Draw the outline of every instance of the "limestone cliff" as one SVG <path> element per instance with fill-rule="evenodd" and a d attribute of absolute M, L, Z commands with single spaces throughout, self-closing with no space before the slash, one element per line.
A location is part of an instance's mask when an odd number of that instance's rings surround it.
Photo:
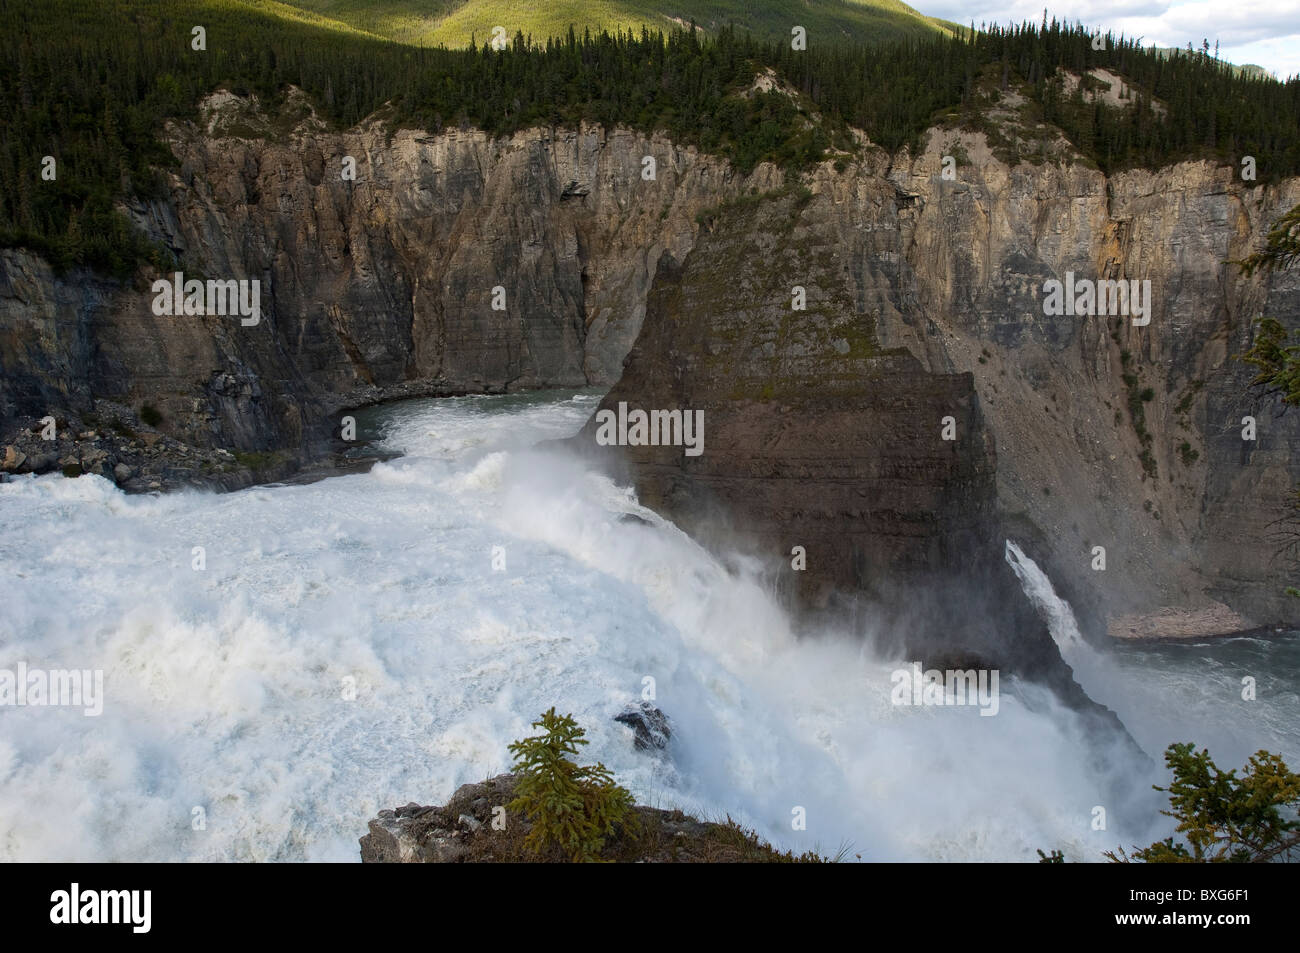
<path fill-rule="evenodd" d="M 764 200 L 746 200 L 726 207 L 683 264 L 663 255 L 641 332 L 620 381 L 601 404 L 631 418 L 637 410 L 682 409 L 699 416 L 705 438 L 694 455 L 662 429 L 648 441 L 636 435 L 614 450 L 597 414 L 573 443 L 627 464 L 642 500 L 719 548 L 740 547 L 759 559 L 795 605 L 853 618 L 855 628 L 926 661 L 976 657 L 989 667 L 1008 666 L 1075 691 L 1040 620 L 1036 619 L 1002 556 L 1003 538 L 997 506 L 997 461 L 970 372 L 930 371 L 906 347 L 881 348 L 874 317 L 860 308 L 862 281 L 879 285 L 880 275 L 853 249 L 852 223 L 835 214 L 827 195 L 788 190 Z M 897 202 L 893 185 L 875 177 L 874 198 L 884 207 Z"/>
<path fill-rule="evenodd" d="M 864 303 L 876 315 L 882 345 L 909 347 L 931 370 L 970 370 L 998 449 L 999 506 L 1022 527 L 1025 540 L 1093 622 L 1162 605 L 1207 606 L 1221 600 L 1254 625 L 1298 617 L 1297 601 L 1283 595 L 1288 566 L 1275 560 L 1272 523 L 1288 510 L 1288 496 L 1300 479 L 1300 417 L 1249 388 L 1254 369 L 1233 357 L 1250 347 L 1255 317 L 1270 314 L 1292 327 L 1300 322 L 1300 272 L 1243 280 L 1230 263 L 1258 247 L 1272 222 L 1300 201 L 1300 179 L 1266 187 L 1241 182 L 1230 168 L 1197 162 L 1107 177 L 1081 164 L 1008 166 L 990 153 L 982 137 L 933 134 L 924 153 L 896 163 L 885 175 L 914 199 L 885 221 L 897 229 L 899 266 L 882 262 L 898 284 Z M 1150 324 L 1136 327 L 1130 319 L 1043 315 L 1042 283 L 1072 271 L 1080 277 L 1148 279 L 1153 292 Z M 856 184 L 826 175 L 825 190 L 863 221 L 880 221 Z M 969 155 L 955 182 L 942 179 L 941 158 L 958 145 Z M 1257 419 L 1257 440 L 1242 440 L 1242 419 Z M 1106 569 L 1093 570 L 1095 546 L 1106 548 Z M 1141 407 L 1140 427 L 1130 407 Z"/>
<path fill-rule="evenodd" d="M 1300 313 L 1300 274 L 1242 279 L 1230 262 L 1254 249 L 1272 222 L 1300 200 L 1300 180 L 1258 188 L 1207 162 L 1107 177 L 1078 162 L 1007 164 L 988 148 L 984 135 L 935 130 L 919 156 L 875 156 L 840 173 L 827 164 L 804 180 L 811 195 L 796 209 L 775 198 L 769 214 L 734 205 L 683 263 L 667 260 L 650 300 L 663 302 L 661 323 L 646 326 L 623 380 L 604 404 L 705 408 L 708 451 L 698 460 L 659 447 L 628 452 L 641 491 L 682 515 L 714 501 L 709 524 L 745 523 L 771 558 L 811 538 L 829 558 L 791 583 L 805 590 L 874 588 L 872 564 L 950 566 L 958 538 L 991 507 L 1001 528 L 1047 568 L 1095 637 L 1121 616 L 1175 605 L 1230 623 L 1219 631 L 1297 619 L 1297 601 L 1282 594 L 1289 577 L 1269 541 L 1300 477 L 1300 418 L 1249 388 L 1253 369 L 1232 357 L 1250 347 L 1253 318 L 1268 313 L 1294 326 Z M 1044 284 L 1069 272 L 1087 278 L 1150 280 L 1151 322 L 1136 326 L 1130 317 L 1045 315 Z M 996 447 L 996 503 L 986 501 L 959 466 L 941 462 L 939 421 L 950 414 L 958 424 L 954 451 L 968 470 L 993 469 L 993 453 L 980 463 L 981 440 Z M 942 176 L 943 155 L 962 155 L 955 180 Z M 1244 417 L 1257 419 L 1257 440 L 1242 440 Z M 795 285 L 805 288 L 807 311 L 791 306 Z M 936 538 L 925 540 L 930 516 L 937 518 Z M 948 382 L 965 373 L 967 394 Z"/>
<path fill-rule="evenodd" d="M 221 316 L 154 316 L 147 279 L 128 287 L 81 272 L 59 276 L 22 250 L 0 252 L 0 439 L 48 414 L 83 413 L 97 397 L 125 407 L 156 406 L 164 434 L 200 448 L 307 453 L 337 426 L 339 409 L 390 396 L 614 383 L 650 306 L 680 316 L 678 349 L 698 348 L 672 381 L 629 368 L 640 400 L 711 401 L 706 455 L 641 482 L 667 505 L 680 474 L 748 487 L 755 506 L 803 516 L 836 553 L 832 575 L 802 582 L 813 604 L 841 585 L 879 579 L 878 565 L 960 562 L 964 535 L 1000 526 L 1020 540 L 1085 614 L 1094 632 L 1121 613 L 1224 602 L 1251 624 L 1297 617 L 1265 538 L 1300 476 L 1294 453 L 1300 418 L 1249 392 L 1251 369 L 1230 357 L 1248 347 L 1255 315 L 1300 322 L 1300 273 L 1241 279 L 1227 262 L 1259 246 L 1270 223 L 1300 199 L 1300 179 L 1258 188 L 1207 162 L 1107 177 L 1064 153 L 1047 162 L 1013 161 L 989 148 L 984 135 L 935 129 L 918 155 L 867 152 L 859 163 L 820 166 L 804 177 L 809 194 L 759 199 L 782 184 L 769 166 L 741 178 L 718 159 L 624 130 L 530 130 L 496 141 L 475 130 L 386 132 L 381 118 L 356 130 L 329 130 L 295 96 L 278 116 L 265 116 L 254 102 L 220 92 L 206 102 L 203 126 L 175 125 L 166 132 L 177 160 L 166 196 L 128 211 L 202 277 L 260 279 L 263 318 L 255 328 Z M 1151 324 L 1043 314 L 1042 284 L 1065 275 L 1150 279 L 1153 301 Z M 824 482 L 827 495 L 807 504 L 766 478 L 783 467 L 796 488 L 799 465 Z M 787 411 L 795 397 L 814 402 L 820 445 L 794 433 Z M 896 505 L 855 488 L 864 467 L 912 495 Z M 848 429 L 853 414 L 871 412 L 889 427 L 865 434 Z M 956 418 L 958 440 L 940 444 L 937 414 Z M 859 460 L 836 476 L 836 450 L 852 446 Z M 790 310 L 792 285 L 805 286 L 809 311 Z M 1257 418 L 1258 440 L 1241 440 L 1241 417 Z M 943 155 L 959 157 L 955 181 L 941 176 Z M 1092 570 L 1093 546 L 1106 547 L 1106 571 Z M 756 307 L 784 317 L 752 327 Z M 505 311 L 491 308 L 495 288 L 504 289 Z M 643 177 L 644 156 L 655 157 L 655 178 Z M 347 156 L 355 159 L 355 181 L 341 175 Z"/>
<path fill-rule="evenodd" d="M 533 129 L 499 141 L 471 129 L 434 136 L 406 130 L 389 135 L 379 120 L 359 129 L 332 133 L 297 95 L 270 117 L 254 101 L 219 92 L 205 102 L 206 127 L 171 125 L 166 136 L 178 160 L 166 198 L 128 209 L 137 223 L 176 252 L 191 276 L 260 280 L 263 319 L 253 328 L 219 316 L 155 316 L 147 281 L 125 288 L 83 272 L 56 277 L 44 262 L 21 251 L 5 251 L 0 266 L 0 421 L 11 423 L 65 408 L 87 408 L 92 396 L 157 407 L 168 432 L 197 445 L 253 450 L 298 446 L 332 424 L 336 408 L 395 394 L 439 394 L 612 383 L 639 328 L 654 264 L 664 249 L 683 256 L 694 238 L 696 213 L 743 184 L 722 161 L 626 131 Z M 768 169 L 752 177 L 760 187 L 772 184 Z M 644 175 L 646 155 L 655 159 L 654 178 Z M 344 178 L 345 158 L 352 159 L 356 179 Z"/>

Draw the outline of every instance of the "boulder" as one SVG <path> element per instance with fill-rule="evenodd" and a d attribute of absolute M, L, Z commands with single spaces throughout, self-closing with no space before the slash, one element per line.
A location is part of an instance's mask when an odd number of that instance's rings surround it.
<path fill-rule="evenodd" d="M 634 745 L 637 750 L 662 750 L 666 748 L 672 733 L 668 718 L 660 709 L 652 706 L 647 702 L 642 702 L 637 706 L 630 705 L 614 717 L 614 721 L 630 726 L 634 731 Z"/>

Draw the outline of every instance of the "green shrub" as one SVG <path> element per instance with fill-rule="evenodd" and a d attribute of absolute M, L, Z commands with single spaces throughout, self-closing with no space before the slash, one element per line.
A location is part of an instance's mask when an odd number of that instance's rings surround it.
<path fill-rule="evenodd" d="M 1150 449 L 1143 449 L 1139 455 L 1139 461 L 1145 473 L 1150 477 L 1154 479 L 1158 474 L 1158 465 Z"/>
<path fill-rule="evenodd" d="M 557 716 L 553 707 L 531 724 L 544 732 L 513 743 L 508 747 L 515 756 L 514 772 L 518 775 L 515 799 L 509 804 L 509 810 L 522 812 L 532 825 L 523 845 L 537 854 L 556 847 L 575 862 L 598 861 L 606 838 L 615 833 L 616 828 L 634 819 L 629 813 L 634 802 L 630 793 L 614 783 L 610 773 L 600 762 L 593 766 L 580 766 L 565 756 L 578 754 L 578 745 L 586 745 L 585 733 L 569 715 Z"/>
<path fill-rule="evenodd" d="M 162 415 L 152 404 L 145 404 L 141 407 L 139 415 L 142 422 L 151 427 L 157 427 L 162 421 Z"/>
<path fill-rule="evenodd" d="M 1186 414 L 1190 408 L 1192 402 L 1195 398 L 1196 394 L 1202 389 L 1204 382 L 1199 380 L 1194 380 L 1188 386 L 1182 397 L 1175 408 L 1176 413 L 1180 414 Z"/>
<path fill-rule="evenodd" d="M 1300 804 L 1300 776 L 1291 772 L 1281 757 L 1263 750 L 1250 757 L 1240 779 L 1235 770 L 1222 772 L 1204 749 L 1197 753 L 1191 743 L 1171 744 L 1165 754 L 1165 762 L 1174 775 L 1169 788 L 1154 787 L 1168 793 L 1172 810 L 1161 812 L 1178 821 L 1177 832 L 1186 838 L 1187 843 L 1176 843 L 1172 837 L 1134 851 L 1131 859 L 1150 863 L 1185 862 L 1253 862 L 1293 860 L 1300 849 L 1300 820 L 1295 819 L 1295 810 Z M 1114 862 L 1130 862 L 1123 849 L 1105 855 Z"/>

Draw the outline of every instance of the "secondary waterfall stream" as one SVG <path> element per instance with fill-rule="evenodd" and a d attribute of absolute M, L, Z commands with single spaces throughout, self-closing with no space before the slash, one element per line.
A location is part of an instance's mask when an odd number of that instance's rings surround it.
<path fill-rule="evenodd" d="M 1035 860 L 1035 849 L 1061 848 L 1074 860 L 1167 834 L 1154 797 L 1110 806 L 1108 830 L 1091 830 L 1092 807 L 1108 803 L 1108 774 L 1140 771 L 1118 752 L 1105 771 L 1087 766 L 1075 717 L 1034 686 L 1005 687 L 996 718 L 971 707 L 898 707 L 890 704 L 890 673 L 909 660 L 876 657 L 861 639 L 836 632 L 800 639 L 756 574 L 731 571 L 609 479 L 538 442 L 575 433 L 596 407 L 593 393 L 409 401 L 378 409 L 366 421 L 385 447 L 405 454 L 366 473 L 220 495 L 126 496 L 102 478 L 25 477 L 0 487 L 0 573 L 6 579 L 0 664 L 104 670 L 104 714 L 52 707 L 0 707 L 0 860 L 354 860 L 368 818 L 409 800 L 441 804 L 457 786 L 509 768 L 508 746 L 549 706 L 573 713 L 592 741 L 583 758 L 603 761 L 641 802 L 719 819 L 729 815 L 781 846 L 876 859 Z M 1262 701 L 1247 709 L 1222 694 L 1238 677 L 1237 648 L 1214 646 L 1184 661 L 1157 652 L 1111 658 L 1068 636 L 1068 610 L 1024 554 L 1013 554 L 1026 589 L 1054 611 L 1052 631 L 1087 691 L 1113 707 L 1153 757 L 1172 739 L 1226 746 L 1219 763 L 1236 767 L 1238 751 L 1264 746 L 1297 757 L 1295 638 L 1257 646 Z M 676 728 L 666 756 L 637 752 L 614 713 L 651 695 Z M 806 814 L 807 830 L 791 829 L 796 807 Z"/>

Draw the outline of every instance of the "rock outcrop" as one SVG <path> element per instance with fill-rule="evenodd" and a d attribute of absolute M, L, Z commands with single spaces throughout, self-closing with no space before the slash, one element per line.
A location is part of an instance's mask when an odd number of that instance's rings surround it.
<path fill-rule="evenodd" d="M 719 549 L 742 548 L 764 562 L 795 608 L 827 611 L 851 622 L 885 650 L 904 652 L 932 667 L 997 668 L 1052 685 L 1071 702 L 1090 708 L 1004 558 L 1005 529 L 999 513 L 995 449 L 970 372 L 930 371 L 907 347 L 882 348 L 875 318 L 862 301 L 888 298 L 894 275 L 878 264 L 898 237 L 880 229 L 864 234 L 833 209 L 829 195 L 788 188 L 777 195 L 727 206 L 683 263 L 664 254 L 648 303 L 645 323 L 619 382 L 602 401 L 601 410 L 635 421 L 634 412 L 665 411 L 699 415 L 704 439 L 696 455 L 661 424 L 652 444 L 609 446 L 611 416 L 598 412 L 572 443 L 626 466 L 641 500 Z M 876 178 L 867 200 L 880 210 L 898 208 L 894 185 Z"/>
<path fill-rule="evenodd" d="M 554 848 L 539 854 L 523 845 L 531 826 L 527 819 L 507 810 L 514 795 L 516 775 L 504 774 L 479 783 L 460 786 L 445 806 L 422 806 L 413 802 L 394 810 L 384 810 L 368 823 L 368 833 L 359 839 L 362 863 L 563 862 L 566 858 Z M 662 863 L 721 862 L 819 862 L 825 859 L 811 853 L 798 856 L 781 852 L 733 822 L 722 824 L 700 821 L 683 813 L 635 805 L 631 812 L 633 821 L 622 824 L 606 842 L 601 858 L 609 861 Z"/>
<path fill-rule="evenodd" d="M 643 751 L 662 751 L 666 749 L 673 733 L 671 723 L 666 714 L 660 709 L 646 702 L 642 702 L 638 705 L 629 705 L 613 719 L 633 729 L 634 735 L 633 740 L 635 749 Z"/>

